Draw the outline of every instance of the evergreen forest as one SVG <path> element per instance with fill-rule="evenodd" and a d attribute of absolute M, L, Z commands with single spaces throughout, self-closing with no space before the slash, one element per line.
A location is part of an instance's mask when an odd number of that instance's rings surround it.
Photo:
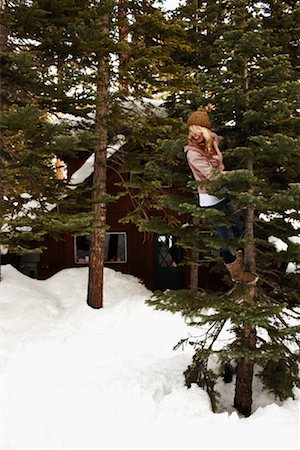
<path fill-rule="evenodd" d="M 45 235 L 58 239 L 63 233 L 80 234 L 92 233 L 87 301 L 92 308 L 103 308 L 103 271 L 107 205 L 123 195 L 130 195 L 136 207 L 121 220 L 134 223 L 140 231 L 174 235 L 184 255 L 182 264 L 190 266 L 191 279 L 189 289 L 156 291 L 148 303 L 158 309 L 181 313 L 190 325 L 208 330 L 198 338 L 183 337 L 176 347 L 188 344 L 194 347 L 193 361 L 184 374 L 187 388 L 194 382 L 208 391 L 214 412 L 218 410 L 218 395 L 215 388 L 217 377 L 231 378 L 233 372 L 236 376 L 234 407 L 245 416 L 251 415 L 253 377 L 255 369 L 265 388 L 281 400 L 292 397 L 294 387 L 299 385 L 299 332 L 300 264 L 299 227 L 300 222 L 299 67 L 299 43 L 300 11 L 298 1 L 202 0 L 184 0 L 169 12 L 163 2 L 142 0 L 1 0 L 0 52 L 1 56 L 1 250 L 15 254 L 43 251 Z M 213 130 L 222 137 L 221 146 L 226 172 L 213 183 L 213 194 L 230 198 L 245 224 L 244 235 L 227 243 L 231 250 L 243 249 L 245 270 L 260 275 L 256 285 L 232 283 L 225 269 L 220 254 L 220 244 L 212 225 L 215 220 L 226 226 L 231 223 L 232 217 L 214 209 L 206 211 L 197 205 L 197 189 L 206 184 L 192 179 L 183 150 L 188 135 L 187 118 L 200 107 L 209 111 Z M 60 161 L 67 161 L 81 154 L 95 154 L 95 162 L 92 186 L 82 184 L 71 190 L 67 178 L 55 176 L 55 168 Z M 130 171 L 136 175 L 134 181 L 120 181 L 118 197 L 106 193 L 107 148 L 121 134 L 126 140 L 118 156 L 119 176 Z M 222 287 L 206 290 L 198 288 L 198 269 L 201 265 L 217 273 Z M 230 329 L 231 337 L 226 343 L 221 340 L 224 329 Z M 218 363 L 219 373 L 210 369 L 211 359 Z M 165 189 L 166 180 L 173 188 Z"/>

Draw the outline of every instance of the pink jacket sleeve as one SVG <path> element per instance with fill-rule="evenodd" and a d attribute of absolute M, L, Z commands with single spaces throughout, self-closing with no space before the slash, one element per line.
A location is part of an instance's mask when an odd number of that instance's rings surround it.
<path fill-rule="evenodd" d="M 188 163 L 191 169 L 195 179 L 201 181 L 205 179 L 211 181 L 216 179 L 220 176 L 213 173 L 215 169 L 207 157 L 206 157 L 199 152 L 191 151 L 187 151 L 187 157 Z"/>
<path fill-rule="evenodd" d="M 223 156 L 220 150 L 218 144 L 220 139 L 216 134 L 216 136 L 213 142 L 213 145 L 216 152 L 217 156 L 219 159 L 218 169 L 222 171 L 223 169 L 224 171 Z"/>

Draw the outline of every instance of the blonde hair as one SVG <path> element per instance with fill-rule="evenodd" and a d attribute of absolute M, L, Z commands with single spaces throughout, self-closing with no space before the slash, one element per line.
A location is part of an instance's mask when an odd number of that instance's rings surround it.
<path fill-rule="evenodd" d="M 190 140 L 194 134 L 198 134 L 202 133 L 205 140 L 204 149 L 205 153 L 207 153 L 210 157 L 216 154 L 216 153 L 215 149 L 213 145 L 213 141 L 215 137 L 215 133 L 212 133 L 208 128 L 196 125 L 190 125 L 189 130 L 188 139 Z"/>

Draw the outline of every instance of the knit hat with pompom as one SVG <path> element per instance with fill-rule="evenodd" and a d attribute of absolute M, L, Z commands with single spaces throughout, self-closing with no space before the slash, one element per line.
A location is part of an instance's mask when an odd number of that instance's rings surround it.
<path fill-rule="evenodd" d="M 187 126 L 189 127 L 193 125 L 201 126 L 206 128 L 211 129 L 211 122 L 208 115 L 207 111 L 202 107 L 199 107 L 197 111 L 194 112 L 188 117 L 187 122 Z"/>

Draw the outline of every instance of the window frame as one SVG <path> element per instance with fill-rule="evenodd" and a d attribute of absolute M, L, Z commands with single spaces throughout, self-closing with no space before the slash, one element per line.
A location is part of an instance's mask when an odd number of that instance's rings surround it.
<path fill-rule="evenodd" d="M 104 264 L 127 264 L 128 262 L 128 243 L 127 232 L 125 231 L 108 231 L 110 232 L 105 232 L 105 236 L 110 235 L 123 235 L 124 237 L 124 260 L 117 261 L 109 260 L 104 260 Z M 79 236 L 74 236 L 74 263 L 78 266 L 85 266 L 89 265 L 89 261 L 81 262 L 78 261 L 77 250 L 77 238 L 83 235 L 77 235 Z M 87 235 L 89 234 L 85 235 L 83 236 L 89 236 Z"/>

